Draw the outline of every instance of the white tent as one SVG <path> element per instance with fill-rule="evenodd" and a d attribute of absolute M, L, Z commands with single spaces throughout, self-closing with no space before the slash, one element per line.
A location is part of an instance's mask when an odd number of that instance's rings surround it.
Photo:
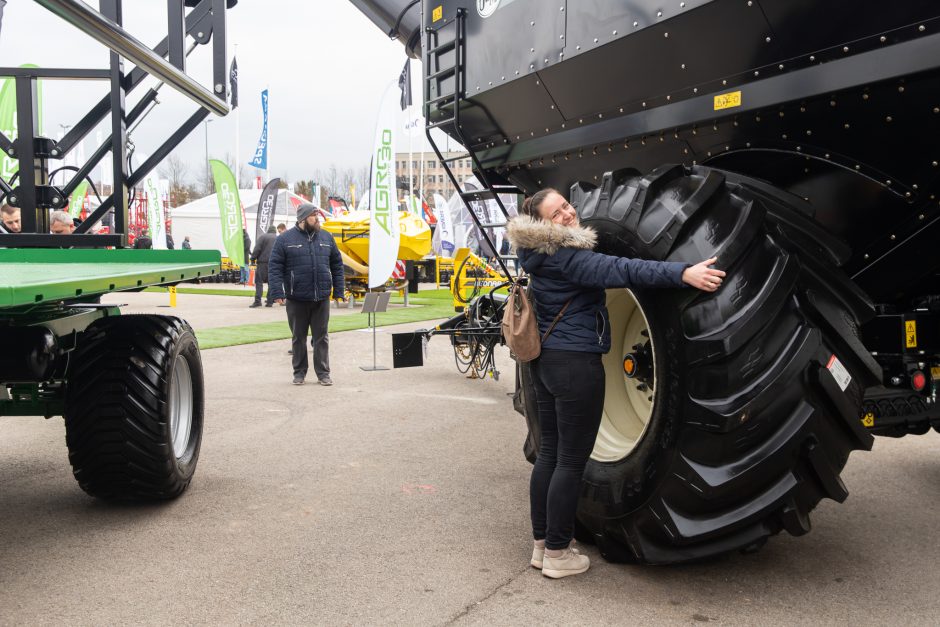
<path fill-rule="evenodd" d="M 181 248 L 184 237 L 188 235 L 193 249 L 219 250 L 223 256 L 227 255 L 223 244 L 217 195 L 213 194 L 170 210 L 173 237 L 177 248 Z M 272 224 L 286 223 L 288 227 L 294 226 L 297 207 L 306 200 L 300 196 L 282 188 L 279 192 Z M 241 189 L 238 194 L 245 209 L 248 234 L 254 244 L 257 209 L 262 189 Z"/>

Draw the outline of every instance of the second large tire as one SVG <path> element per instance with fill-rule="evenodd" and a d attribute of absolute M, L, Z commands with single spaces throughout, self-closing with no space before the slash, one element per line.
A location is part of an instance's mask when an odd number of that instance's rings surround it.
<path fill-rule="evenodd" d="M 175 317 L 148 315 L 129 315 L 101 319 L 92 324 L 79 338 L 79 346 L 72 355 L 65 412 L 66 440 L 74 475 L 81 488 L 92 496 L 117 500 L 157 500 L 175 498 L 187 488 L 193 476 L 200 452 L 203 422 L 204 396 L 201 360 L 197 342 L 189 325 Z"/>
<path fill-rule="evenodd" d="M 823 497 L 841 501 L 848 495 L 839 475 L 852 449 L 870 449 L 873 438 L 861 427 L 859 409 L 864 388 L 880 379 L 879 369 L 858 340 L 858 327 L 873 308 L 839 269 L 846 252 L 813 221 L 804 202 L 759 182 L 704 167 L 664 166 L 643 177 L 633 169 L 606 174 L 602 186 L 575 185 L 570 196 L 584 224 L 599 232 L 598 250 L 609 254 L 694 263 L 713 256 L 728 274 L 721 289 L 712 294 L 690 290 L 612 290 L 608 292 L 613 348 L 604 359 L 608 391 L 600 435 L 585 472 L 578 513 L 578 526 L 609 560 L 665 564 L 705 558 L 729 551 L 756 547 L 783 529 L 797 536 L 810 530 L 809 513 Z M 636 347 L 644 354 L 650 375 L 641 383 L 624 374 L 623 358 Z M 527 453 L 538 446 L 538 422 L 528 415 Z M 534 393 L 523 368 L 521 406 Z"/>

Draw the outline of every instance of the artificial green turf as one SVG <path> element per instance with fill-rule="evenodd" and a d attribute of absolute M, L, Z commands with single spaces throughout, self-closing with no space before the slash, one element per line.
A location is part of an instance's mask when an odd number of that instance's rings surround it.
<path fill-rule="evenodd" d="M 201 350 L 291 338 L 291 332 L 286 321 L 280 322 L 248 324 L 200 330 L 197 334 Z M 437 297 L 425 298 L 412 297 L 410 301 L 414 306 L 408 308 L 396 309 L 376 316 L 377 327 L 406 323 L 449 318 L 455 314 L 448 290 L 440 290 L 447 293 L 447 299 Z M 332 316 L 329 322 L 329 332 L 338 332 L 366 328 L 368 324 L 368 316 L 360 314 Z"/>

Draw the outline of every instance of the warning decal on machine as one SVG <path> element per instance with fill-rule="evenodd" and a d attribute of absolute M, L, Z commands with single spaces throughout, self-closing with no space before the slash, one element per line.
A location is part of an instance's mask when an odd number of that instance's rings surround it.
<path fill-rule="evenodd" d="M 905 323 L 905 344 L 906 348 L 917 348 L 917 331 L 916 320 L 907 320 Z"/>
<path fill-rule="evenodd" d="M 736 91 L 714 96 L 714 110 L 717 111 L 730 108 L 740 107 L 742 103 L 742 91 Z"/>
<path fill-rule="evenodd" d="M 851 376 L 839 359 L 833 354 L 828 361 L 827 368 L 843 392 L 846 390 L 851 380 Z"/>

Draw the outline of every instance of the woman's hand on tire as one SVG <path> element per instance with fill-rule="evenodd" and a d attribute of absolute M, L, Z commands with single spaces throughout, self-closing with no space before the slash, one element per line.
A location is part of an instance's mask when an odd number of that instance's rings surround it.
<path fill-rule="evenodd" d="M 683 282 L 698 289 L 708 292 L 715 292 L 720 286 L 726 273 L 723 271 L 709 267 L 718 261 L 716 256 L 686 268 L 683 272 L 682 277 Z"/>

